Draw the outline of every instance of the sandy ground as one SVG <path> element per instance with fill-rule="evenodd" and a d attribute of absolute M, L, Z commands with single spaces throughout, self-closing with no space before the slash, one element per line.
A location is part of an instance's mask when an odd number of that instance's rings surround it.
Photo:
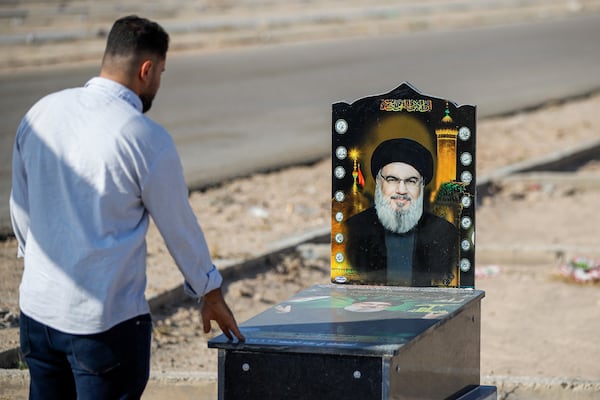
<path fill-rule="evenodd" d="M 597 205 L 600 198 L 600 161 L 596 158 L 574 171 L 525 174 L 495 181 L 493 195 L 483 198 L 477 210 L 477 288 L 487 292 L 482 304 L 481 371 L 483 382 L 503 386 L 516 382 L 557 387 L 569 397 L 600 389 L 600 347 L 596 345 L 600 324 L 600 285 L 582 285 L 559 278 L 559 266 L 576 255 L 600 259 Z M 329 221 L 330 159 L 318 163 L 235 180 L 217 188 L 191 194 L 190 201 L 206 234 L 216 265 L 223 266 L 280 248 L 282 241 L 302 233 L 326 230 Z M 480 121 L 477 132 L 478 176 L 482 180 L 507 166 L 548 157 L 599 139 L 595 116 L 600 106 L 600 93 L 560 104 L 549 105 L 533 112 Z M 329 274 L 329 244 L 300 245 L 293 254 L 273 256 L 265 262 L 265 270 L 254 276 L 240 273 L 228 281 L 226 297 L 240 322 L 316 283 L 327 283 Z M 152 370 L 154 376 L 177 374 L 214 376 L 217 368 L 217 351 L 207 348 L 206 341 L 219 332 L 203 335 L 195 304 L 183 301 L 174 303 L 155 312 Z M 0 307 L 6 329 L 0 329 L 0 350 L 16 346 L 17 296 L 21 265 L 14 257 L 15 242 L 7 241 L 0 245 Z M 149 255 L 149 297 L 180 285 L 181 277 L 153 225 L 148 233 Z"/>

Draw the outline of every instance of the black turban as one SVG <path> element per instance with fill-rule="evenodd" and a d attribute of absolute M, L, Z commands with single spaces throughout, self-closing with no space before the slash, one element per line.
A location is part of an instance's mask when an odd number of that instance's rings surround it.
<path fill-rule="evenodd" d="M 385 141 L 379 144 L 372 154 L 371 161 L 371 172 L 374 179 L 382 167 L 393 162 L 400 162 L 408 164 L 414 167 L 423 177 L 425 185 L 429 183 L 433 176 L 433 161 L 431 153 L 425 147 L 413 140 L 405 138 L 398 138 Z"/>

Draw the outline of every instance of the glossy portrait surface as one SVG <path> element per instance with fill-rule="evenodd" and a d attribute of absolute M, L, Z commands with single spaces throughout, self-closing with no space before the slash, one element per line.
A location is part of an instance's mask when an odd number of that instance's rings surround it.
<path fill-rule="evenodd" d="M 335 103 L 332 108 L 332 188 L 331 279 L 333 283 L 401 286 L 442 287 L 474 287 L 475 189 L 475 106 L 458 106 L 446 99 L 423 95 L 406 82 L 389 93 L 362 98 L 352 103 Z"/>

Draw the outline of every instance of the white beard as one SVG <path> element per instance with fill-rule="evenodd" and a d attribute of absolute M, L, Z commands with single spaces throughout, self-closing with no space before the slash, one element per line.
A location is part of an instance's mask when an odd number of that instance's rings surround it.
<path fill-rule="evenodd" d="M 408 210 L 397 210 L 391 203 L 390 199 L 385 198 L 381 189 L 381 184 L 377 181 L 376 186 L 374 199 L 377 216 L 384 227 L 388 230 L 397 233 L 406 233 L 416 226 L 423 213 L 423 187 L 416 201 L 409 195 L 395 195 L 391 197 L 399 198 L 405 196 L 412 199 Z"/>

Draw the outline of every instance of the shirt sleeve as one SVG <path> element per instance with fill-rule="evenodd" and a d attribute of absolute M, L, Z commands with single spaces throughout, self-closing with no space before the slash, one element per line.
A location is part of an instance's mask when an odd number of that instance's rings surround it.
<path fill-rule="evenodd" d="M 179 156 L 173 143 L 162 151 L 150 168 L 148 175 L 142 185 L 142 201 L 153 219 L 178 267 L 184 276 L 186 293 L 193 297 L 200 297 L 222 285 L 222 277 L 212 262 L 204 234 L 189 203 L 188 193 Z"/>
<path fill-rule="evenodd" d="M 28 191 L 27 184 L 27 177 L 24 164 L 20 150 L 19 142 L 20 136 L 20 132 L 23 127 L 24 123 L 22 123 L 17 133 L 13 149 L 12 168 L 12 185 L 9 203 L 10 209 L 10 214 L 13 231 L 18 242 L 17 256 L 23 258 L 25 253 L 26 240 L 29 229 L 30 218 L 29 213 Z"/>

